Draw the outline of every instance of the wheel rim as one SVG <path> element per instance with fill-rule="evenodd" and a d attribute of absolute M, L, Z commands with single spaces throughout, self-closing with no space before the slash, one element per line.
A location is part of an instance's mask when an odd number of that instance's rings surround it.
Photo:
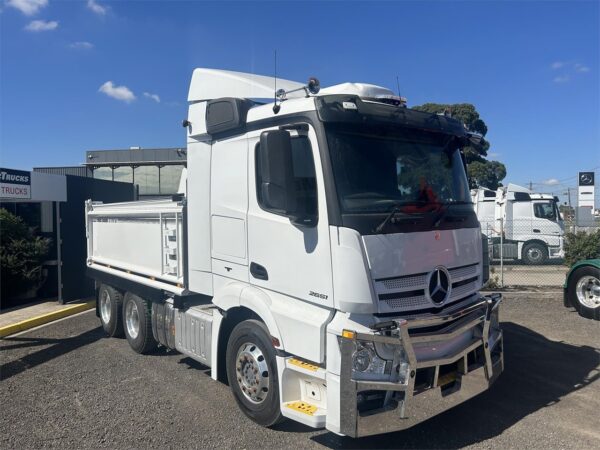
<path fill-rule="evenodd" d="M 532 261 L 537 261 L 541 259 L 542 253 L 540 249 L 536 248 L 529 248 L 527 252 L 528 258 Z"/>
<path fill-rule="evenodd" d="M 109 293 L 104 289 L 100 298 L 100 312 L 102 321 L 106 324 L 110 321 L 111 311 L 111 299 Z"/>
<path fill-rule="evenodd" d="M 269 369 L 264 355 L 261 349 L 255 343 L 244 343 L 238 350 L 236 361 L 236 378 L 241 391 L 248 400 L 255 404 L 260 404 L 266 399 L 269 388 Z"/>
<path fill-rule="evenodd" d="M 576 289 L 577 298 L 579 302 L 586 307 L 594 309 L 600 307 L 600 280 L 593 276 L 584 276 L 577 282 Z"/>
<path fill-rule="evenodd" d="M 139 333 L 139 319 L 138 308 L 136 304 L 132 299 L 127 304 L 125 314 L 126 322 L 126 326 L 128 334 L 131 338 L 136 339 Z"/>

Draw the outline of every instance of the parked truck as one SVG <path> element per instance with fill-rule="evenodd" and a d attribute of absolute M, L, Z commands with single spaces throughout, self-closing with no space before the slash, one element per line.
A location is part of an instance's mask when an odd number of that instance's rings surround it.
<path fill-rule="evenodd" d="M 528 189 L 511 183 L 494 191 L 486 188 L 480 188 L 471 191 L 474 207 L 481 225 L 482 231 L 488 238 L 491 244 L 489 248 L 491 259 L 505 259 L 519 260 L 528 265 L 541 265 L 564 257 L 564 223 L 558 207 L 558 198 L 548 194 L 533 193 Z"/>
<path fill-rule="evenodd" d="M 159 345 L 182 353 L 210 368 L 212 379 L 228 381 L 240 410 L 257 423 L 268 427 L 286 418 L 343 435 L 357 437 L 405 429 L 461 403 L 488 389 L 503 370 L 503 335 L 499 325 L 500 294 L 482 297 L 483 268 L 481 230 L 471 203 L 461 149 L 476 140 L 456 119 L 412 110 L 388 89 L 362 83 L 346 83 L 322 89 L 315 78 L 304 84 L 243 73 L 196 68 L 190 81 L 188 118 L 182 122 L 187 131 L 187 168 L 181 194 L 171 199 L 112 204 L 87 203 L 88 272 L 98 287 L 97 313 L 104 329 L 111 336 L 125 335 L 134 351 L 147 354 Z"/>

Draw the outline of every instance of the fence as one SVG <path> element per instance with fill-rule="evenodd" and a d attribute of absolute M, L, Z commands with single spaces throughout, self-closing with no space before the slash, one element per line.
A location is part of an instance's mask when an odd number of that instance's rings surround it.
<path fill-rule="evenodd" d="M 565 221 L 563 225 L 556 221 L 538 217 L 526 219 L 518 219 L 507 221 L 499 220 L 482 224 L 482 233 L 487 237 L 490 277 L 488 283 L 489 288 L 558 288 L 563 285 L 568 268 L 564 260 L 564 251 L 565 233 L 580 231 L 594 232 L 600 229 L 600 219 L 595 218 L 591 221 L 577 224 L 576 219 Z"/>

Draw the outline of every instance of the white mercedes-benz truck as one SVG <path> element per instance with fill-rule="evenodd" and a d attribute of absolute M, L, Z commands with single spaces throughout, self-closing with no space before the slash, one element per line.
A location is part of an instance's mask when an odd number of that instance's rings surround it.
<path fill-rule="evenodd" d="M 498 318 L 500 295 L 483 296 L 478 292 L 484 280 L 481 229 L 471 202 L 461 149 L 476 139 L 460 123 L 449 117 L 414 111 L 387 89 L 367 84 L 347 83 L 322 89 L 314 78 L 307 85 L 268 77 L 209 69 L 195 69 L 189 91 L 189 114 L 183 124 L 187 131 L 187 172 L 182 194 L 171 199 L 112 204 L 86 203 L 88 273 L 97 285 L 97 313 L 106 332 L 112 336 L 124 334 L 135 352 L 148 353 L 158 345 L 178 351 L 210 367 L 212 378 L 227 381 L 241 410 L 257 423 L 268 427 L 286 418 L 343 435 L 357 437 L 406 429 L 486 391 L 503 370 L 503 337 Z"/>
<path fill-rule="evenodd" d="M 471 194 L 475 210 L 481 225 L 482 231 L 490 240 L 489 250 L 491 259 L 519 259 L 527 265 L 540 265 L 553 261 L 564 258 L 564 223 L 558 207 L 558 198 L 548 194 L 534 193 L 526 188 L 511 183 L 494 191 L 484 188 L 472 190 Z"/>

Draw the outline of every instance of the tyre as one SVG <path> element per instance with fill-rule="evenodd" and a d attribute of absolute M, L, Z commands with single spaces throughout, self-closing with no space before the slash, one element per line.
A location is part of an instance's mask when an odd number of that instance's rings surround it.
<path fill-rule="evenodd" d="M 531 265 L 539 265 L 543 264 L 547 261 L 548 257 L 548 251 L 545 245 L 537 242 L 532 242 L 524 245 L 522 252 L 522 260 L 524 264 Z"/>
<path fill-rule="evenodd" d="M 282 420 L 275 353 L 267 327 L 262 322 L 255 320 L 247 320 L 240 323 L 233 329 L 228 342 L 226 356 L 227 377 L 235 399 L 242 412 L 252 420 L 260 425 L 267 427 L 274 425 Z"/>
<path fill-rule="evenodd" d="M 132 349 L 138 353 L 145 354 L 150 352 L 157 348 L 157 342 L 154 338 L 152 331 L 151 316 L 151 306 L 148 301 L 134 294 L 126 292 L 123 302 L 123 326 L 126 337 Z"/>
<path fill-rule="evenodd" d="M 113 287 L 103 284 L 102 284 L 98 292 L 98 310 L 101 323 L 104 330 L 110 337 L 123 337 L 122 307 L 123 298 L 121 293 Z"/>
<path fill-rule="evenodd" d="M 600 269 L 588 266 L 584 266 L 577 269 L 573 272 L 569 278 L 567 288 L 568 301 L 578 312 L 583 317 L 591 319 L 600 320 Z"/>

